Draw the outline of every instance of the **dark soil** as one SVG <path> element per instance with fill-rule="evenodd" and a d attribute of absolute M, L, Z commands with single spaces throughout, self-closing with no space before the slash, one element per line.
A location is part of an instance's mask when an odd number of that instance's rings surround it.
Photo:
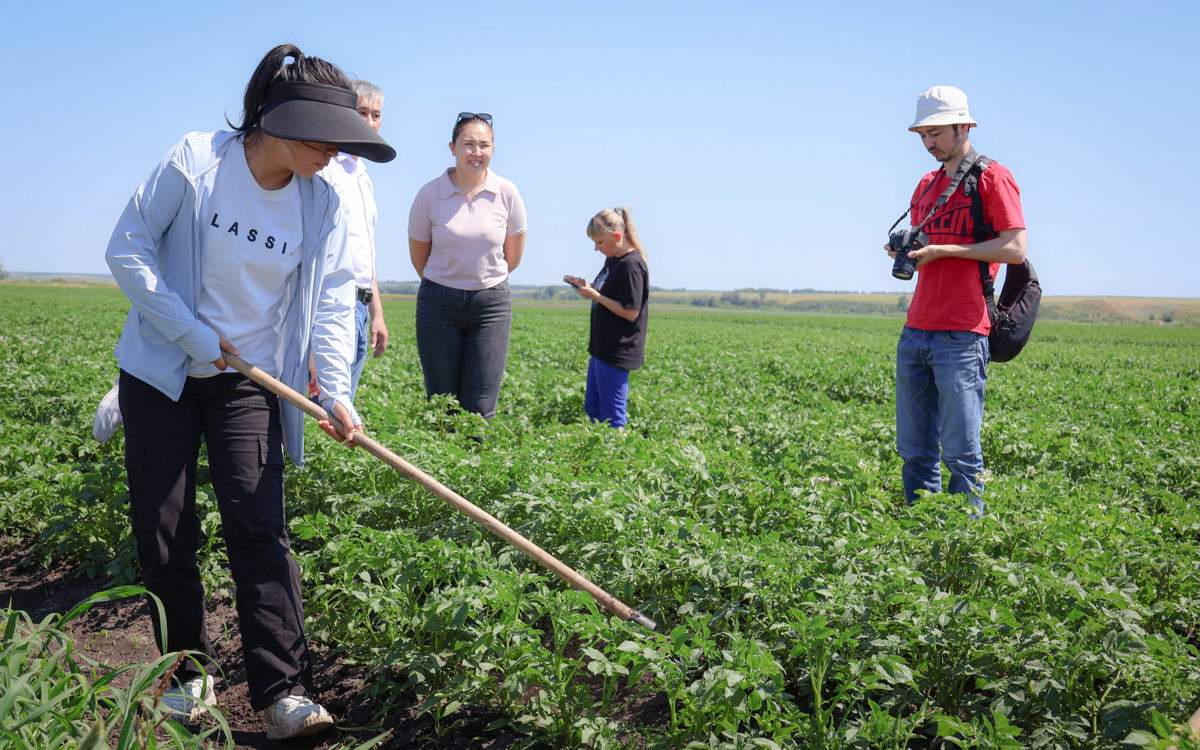
<path fill-rule="evenodd" d="M 261 717 L 250 707 L 236 613 L 230 601 L 210 601 L 208 623 L 211 642 L 224 672 L 216 681 L 217 701 L 232 731 L 236 748 L 294 748 L 311 750 L 353 747 L 385 732 L 390 736 L 378 748 L 483 748 L 503 750 L 519 738 L 507 732 L 482 730 L 496 716 L 480 716 L 447 735 L 436 736 L 430 719 L 416 716 L 411 703 L 392 708 L 381 721 L 384 705 L 369 696 L 370 676 L 365 669 L 344 662 L 330 649 L 314 643 L 314 682 L 320 693 L 313 698 L 327 707 L 337 722 L 335 730 L 313 738 L 283 742 L 267 741 Z M 80 570 L 64 567 L 47 570 L 34 563 L 31 541 L 0 536 L 0 606 L 26 611 L 36 623 L 51 613 L 64 613 L 92 594 L 112 587 L 113 582 L 84 576 Z M 148 601 L 138 598 L 97 605 L 67 626 L 82 654 L 113 668 L 152 660 L 159 655 L 152 634 Z"/>

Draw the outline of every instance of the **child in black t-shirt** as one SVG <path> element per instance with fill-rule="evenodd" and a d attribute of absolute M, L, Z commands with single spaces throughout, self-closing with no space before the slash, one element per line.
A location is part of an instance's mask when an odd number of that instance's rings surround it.
<path fill-rule="evenodd" d="M 628 209 L 618 207 L 600 211 L 589 221 L 586 233 L 606 259 L 604 266 L 591 284 L 581 277 L 565 275 L 563 280 L 576 288 L 580 296 L 592 300 L 589 348 L 590 355 L 585 400 L 585 412 L 594 421 L 605 421 L 615 428 L 624 427 L 627 422 L 627 401 L 629 372 L 640 367 L 643 361 L 647 326 L 649 277 L 645 254 Z"/>

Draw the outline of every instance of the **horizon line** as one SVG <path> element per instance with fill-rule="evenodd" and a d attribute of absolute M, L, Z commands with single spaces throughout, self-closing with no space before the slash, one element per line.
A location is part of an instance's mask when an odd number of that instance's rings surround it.
<path fill-rule="evenodd" d="M 846 295 L 911 296 L 914 290 L 899 290 L 891 291 L 873 290 L 869 291 L 807 288 L 787 289 L 776 287 L 740 287 L 728 289 L 716 289 L 677 287 L 671 288 L 651 285 L 651 291 L 678 293 L 730 293 L 741 292 L 807 295 L 836 294 Z M 66 281 L 73 278 L 97 280 L 116 287 L 115 280 L 110 273 L 21 271 L 9 270 L 7 279 L 2 280 L 9 283 L 20 281 L 24 277 L 44 277 L 48 280 L 59 279 Z M 1179 300 L 1200 300 L 1200 295 L 1190 297 L 1147 294 L 1118 294 L 1069 293 L 1065 294 L 1046 294 L 1043 298 L 1144 299 Z M 558 287 L 562 283 L 518 283 L 509 285 L 514 290 L 537 288 Z M 420 284 L 420 279 L 388 280 L 377 280 L 381 286 L 387 284 Z"/>

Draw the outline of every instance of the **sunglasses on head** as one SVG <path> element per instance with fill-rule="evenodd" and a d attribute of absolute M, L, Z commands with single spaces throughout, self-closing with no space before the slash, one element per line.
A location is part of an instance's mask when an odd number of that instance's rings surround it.
<path fill-rule="evenodd" d="M 488 113 L 460 112 L 457 117 L 456 125 L 465 121 L 480 120 L 491 126 L 493 121 L 492 115 Z"/>

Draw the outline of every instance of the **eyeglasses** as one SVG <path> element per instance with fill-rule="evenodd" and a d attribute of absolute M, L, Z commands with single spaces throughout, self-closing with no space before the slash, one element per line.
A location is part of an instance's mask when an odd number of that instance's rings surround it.
<path fill-rule="evenodd" d="M 340 150 L 336 144 L 332 144 L 317 142 L 305 141 L 301 140 L 300 143 L 304 146 L 312 150 L 325 154 L 329 154 L 331 157 L 336 155 Z"/>
<path fill-rule="evenodd" d="M 492 115 L 488 113 L 460 112 L 457 117 L 456 124 L 477 119 L 483 121 L 491 128 L 493 121 Z"/>

